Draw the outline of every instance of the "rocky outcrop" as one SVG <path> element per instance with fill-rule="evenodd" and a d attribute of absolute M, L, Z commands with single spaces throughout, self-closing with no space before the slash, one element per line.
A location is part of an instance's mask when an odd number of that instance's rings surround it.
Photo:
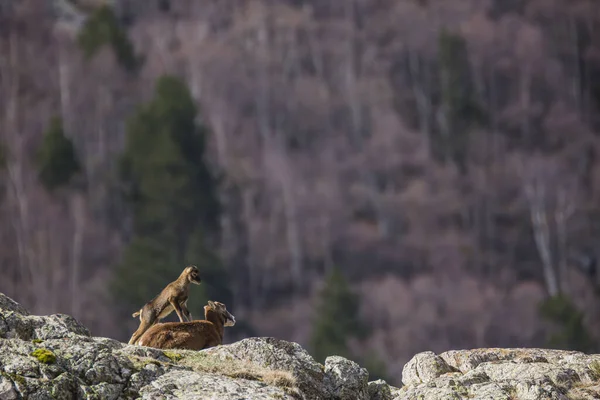
<path fill-rule="evenodd" d="M 401 400 L 473 399 L 530 400 L 600 399 L 600 355 L 588 355 L 578 352 L 537 349 L 483 349 L 450 351 L 437 355 L 432 352 L 419 353 L 405 365 L 402 375 L 402 388 L 396 388 L 381 380 L 369 382 L 368 372 L 352 361 L 336 356 L 327 358 L 324 365 L 316 362 L 300 345 L 272 338 L 251 338 L 201 351 L 166 351 L 138 346 L 131 346 L 108 338 L 92 337 L 86 328 L 73 318 L 66 315 L 34 316 L 10 298 L 0 294 L 0 400 L 33 399 L 214 399 Z"/>
<path fill-rule="evenodd" d="M 351 361 L 340 357 L 329 357 L 323 365 L 316 362 L 300 345 L 272 338 L 251 338 L 201 351 L 166 351 L 138 346 L 131 346 L 108 338 L 92 337 L 86 328 L 73 318 L 66 315 L 34 316 L 10 298 L 0 294 L 0 400 L 9 399 L 165 399 L 337 399 L 342 400 L 380 398 L 371 396 L 375 392 L 369 384 L 367 371 Z"/>
<path fill-rule="evenodd" d="M 491 348 L 483 349 L 450 351 L 437 355 L 431 352 L 419 353 L 404 367 L 402 381 L 404 386 L 394 393 L 394 399 L 472 399 L 525 400 L 580 400 L 600 398 L 600 355 L 587 355 L 581 352 L 538 349 L 506 349 Z"/>

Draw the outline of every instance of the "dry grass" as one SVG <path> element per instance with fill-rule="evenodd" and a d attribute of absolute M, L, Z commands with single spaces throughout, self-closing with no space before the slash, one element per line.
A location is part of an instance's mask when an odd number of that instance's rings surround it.
<path fill-rule="evenodd" d="M 592 372 L 594 376 L 594 380 L 598 381 L 599 379 L 600 381 L 600 362 L 596 360 L 595 359 L 589 366 L 590 371 Z"/>
<path fill-rule="evenodd" d="M 600 393 L 600 386 L 597 381 L 593 383 L 575 382 L 569 389 L 565 390 L 566 396 L 569 400 L 580 400 L 597 399 Z M 598 373 L 597 369 L 600 368 L 596 361 L 589 366 L 594 374 Z"/>
<path fill-rule="evenodd" d="M 170 360 L 169 362 L 161 361 L 154 358 L 130 355 L 129 358 L 133 363 L 135 368 L 139 369 L 144 368 L 147 364 L 168 365 L 176 365 L 190 368 L 191 370 L 202 373 L 210 373 L 229 377 L 235 379 L 243 379 L 262 382 L 267 385 L 276 387 L 281 389 L 287 394 L 294 398 L 301 399 L 303 398 L 297 386 L 297 380 L 290 372 L 281 370 L 270 370 L 245 361 L 229 358 L 225 360 L 201 352 L 188 350 L 179 351 L 175 350 L 163 351 L 163 355 Z"/>
<path fill-rule="evenodd" d="M 199 352 L 192 351 L 178 352 L 169 351 L 164 354 L 178 365 L 189 367 L 195 371 L 205 373 L 212 373 L 229 377 L 236 379 L 243 379 L 263 382 L 267 385 L 277 387 L 282 389 L 288 394 L 297 398 L 301 398 L 300 394 L 297 388 L 297 380 L 290 372 L 281 370 L 272 370 L 260 367 L 254 364 L 240 360 L 232 359 L 223 360 L 214 356 Z"/>
<path fill-rule="evenodd" d="M 296 386 L 296 378 L 292 374 L 287 371 L 275 370 L 264 370 L 262 377 L 264 383 L 274 386 L 280 387 L 295 388 Z"/>

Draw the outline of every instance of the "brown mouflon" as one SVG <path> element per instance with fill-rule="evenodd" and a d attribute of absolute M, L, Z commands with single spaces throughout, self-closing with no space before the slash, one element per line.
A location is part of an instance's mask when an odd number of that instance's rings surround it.
<path fill-rule="evenodd" d="M 163 349 L 180 349 L 199 350 L 204 349 L 222 344 L 223 340 L 224 327 L 235 326 L 235 317 L 227 311 L 226 306 L 222 303 L 218 302 L 208 301 L 208 306 L 204 306 L 205 312 L 205 320 L 198 320 L 190 322 L 170 322 L 158 324 L 153 326 L 146 331 L 139 340 L 139 345 Z"/>
<path fill-rule="evenodd" d="M 189 265 L 183 271 L 177 279 L 166 286 L 159 295 L 146 304 L 138 311 L 132 314 L 133 318 L 139 316 L 140 320 L 140 325 L 129 340 L 129 344 L 135 344 L 145 331 L 155 324 L 166 317 L 173 311 L 177 312 L 178 317 L 181 322 L 191 321 L 192 317 L 187 307 L 188 293 L 190 283 L 199 285 L 201 280 L 197 266 Z"/>

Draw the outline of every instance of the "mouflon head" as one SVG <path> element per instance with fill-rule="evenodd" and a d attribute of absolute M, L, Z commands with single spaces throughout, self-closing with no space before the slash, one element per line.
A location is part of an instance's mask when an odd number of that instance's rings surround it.
<path fill-rule="evenodd" d="M 214 301 L 208 301 L 208 306 L 204 306 L 205 312 L 210 308 L 219 315 L 222 319 L 225 327 L 230 327 L 235 325 L 236 321 L 234 316 L 227 310 L 225 305 L 222 303 Z"/>
<path fill-rule="evenodd" d="M 197 284 L 198 286 L 201 282 L 201 279 L 199 273 L 199 271 L 197 267 L 193 265 L 190 265 L 185 268 L 183 273 L 186 276 L 186 280 L 191 283 Z"/>

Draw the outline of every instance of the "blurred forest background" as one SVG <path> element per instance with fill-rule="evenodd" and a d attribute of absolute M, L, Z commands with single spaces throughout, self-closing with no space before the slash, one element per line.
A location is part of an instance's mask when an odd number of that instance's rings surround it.
<path fill-rule="evenodd" d="M 94 335 L 127 340 L 139 322 L 130 316 L 190 263 L 199 266 L 204 282 L 191 288 L 190 304 L 193 317 L 200 318 L 207 298 L 224 302 L 240 322 L 224 334 L 228 342 L 252 335 L 268 335 L 302 343 L 321 361 L 329 353 L 349 356 L 398 385 L 403 364 L 418 351 L 481 347 L 542 346 L 598 351 L 600 324 L 595 266 L 600 219 L 600 2 L 594 0 L 15 0 L 0 0 L 0 290 L 39 314 L 70 313 L 87 325 Z"/>

